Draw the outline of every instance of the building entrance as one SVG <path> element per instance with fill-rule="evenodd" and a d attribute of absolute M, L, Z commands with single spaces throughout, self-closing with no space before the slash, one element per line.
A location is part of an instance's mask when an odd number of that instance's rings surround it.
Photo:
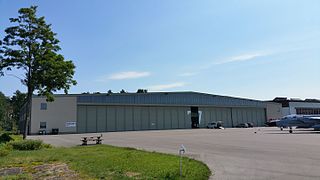
<path fill-rule="evenodd" d="M 199 128 L 199 114 L 198 107 L 191 107 L 191 127 L 194 128 Z"/>

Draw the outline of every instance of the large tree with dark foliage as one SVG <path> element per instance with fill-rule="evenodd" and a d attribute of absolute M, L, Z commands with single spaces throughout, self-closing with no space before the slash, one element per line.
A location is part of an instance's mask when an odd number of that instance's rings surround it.
<path fill-rule="evenodd" d="M 128 93 L 123 89 L 119 92 L 122 93 Z"/>
<path fill-rule="evenodd" d="M 37 6 L 32 6 L 29 8 L 22 8 L 18 11 L 19 15 L 17 18 L 10 18 L 10 22 L 14 25 L 5 29 L 6 36 L 5 36 L 0 44 L 0 75 L 6 75 L 5 71 L 9 71 L 16 69 L 23 71 L 24 77 L 19 77 L 21 81 L 27 88 L 27 95 L 26 99 L 27 103 L 26 119 L 24 125 L 24 138 L 26 137 L 30 118 L 32 95 L 36 91 L 38 95 L 42 95 L 47 97 L 47 101 L 53 101 L 53 93 L 59 90 L 63 90 L 66 94 L 71 85 L 75 85 L 76 81 L 73 78 L 75 66 L 70 60 L 65 60 L 63 56 L 59 52 L 59 41 L 56 37 L 56 33 L 53 32 L 51 28 L 51 24 L 47 24 L 44 17 L 36 17 Z"/>
<path fill-rule="evenodd" d="M 0 94 L 0 131 L 3 130 L 8 130 L 10 121 L 9 116 L 9 108 L 10 110 L 9 98 L 7 98 L 1 91 Z"/>
<path fill-rule="evenodd" d="M 138 88 L 137 93 L 147 93 L 149 91 L 146 89 L 139 89 Z"/>
<path fill-rule="evenodd" d="M 21 92 L 18 89 L 11 98 L 10 100 L 10 104 L 12 108 L 12 125 L 12 129 L 17 128 L 18 128 L 19 125 L 20 115 L 21 110 L 26 101 L 26 94 Z"/>

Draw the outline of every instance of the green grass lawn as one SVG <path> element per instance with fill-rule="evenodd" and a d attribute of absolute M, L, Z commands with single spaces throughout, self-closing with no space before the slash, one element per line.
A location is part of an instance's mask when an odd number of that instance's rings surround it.
<path fill-rule="evenodd" d="M 104 145 L 96 145 L 92 146 L 86 146 L 67 148 L 59 148 L 45 149 L 34 151 L 12 151 L 8 156 L 0 158 L 0 169 L 6 167 L 24 167 L 28 170 L 28 167 L 37 164 L 45 164 L 57 162 L 66 163 L 73 170 L 83 179 L 179 179 L 179 157 L 177 156 L 152 152 L 148 152 L 127 148 L 123 148 Z M 183 158 L 183 179 L 195 179 L 199 180 L 204 179 L 208 179 L 211 173 L 207 166 L 201 162 L 187 158 Z M 134 174 L 134 176 L 128 176 L 128 174 Z"/>

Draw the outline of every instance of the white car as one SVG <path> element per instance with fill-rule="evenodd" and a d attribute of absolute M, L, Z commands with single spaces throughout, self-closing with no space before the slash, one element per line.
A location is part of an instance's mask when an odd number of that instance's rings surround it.
<path fill-rule="evenodd" d="M 208 123 L 207 128 L 210 129 L 224 129 L 222 126 L 222 122 L 220 121 L 216 122 L 214 122 Z"/>

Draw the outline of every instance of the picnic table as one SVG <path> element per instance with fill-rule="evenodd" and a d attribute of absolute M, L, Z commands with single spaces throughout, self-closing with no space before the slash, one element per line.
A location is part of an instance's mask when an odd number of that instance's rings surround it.
<path fill-rule="evenodd" d="M 100 136 L 85 136 L 81 137 L 82 145 L 87 145 L 88 141 L 92 141 L 97 143 L 95 144 L 101 144 L 102 140 L 103 140 L 102 138 L 102 134 L 98 135 Z"/>

